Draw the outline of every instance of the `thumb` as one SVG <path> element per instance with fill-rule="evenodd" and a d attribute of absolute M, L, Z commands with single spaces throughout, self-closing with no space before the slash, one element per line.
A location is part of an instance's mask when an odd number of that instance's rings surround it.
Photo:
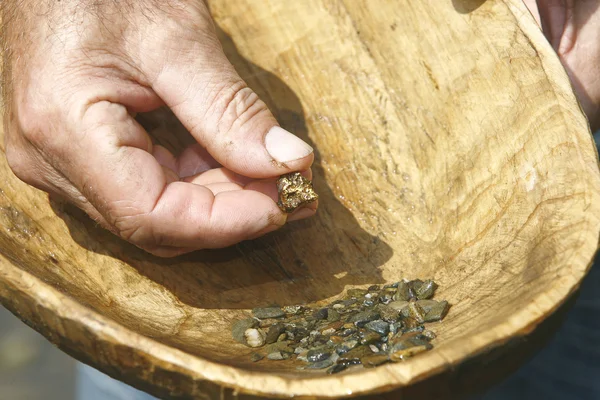
<path fill-rule="evenodd" d="M 313 150 L 309 145 L 291 133 L 281 128 L 267 106 L 241 78 L 227 59 L 216 36 L 207 41 L 203 35 L 203 42 L 180 50 L 186 57 L 170 57 L 170 64 L 163 68 L 153 86 L 155 91 L 172 110 L 182 123 L 202 146 L 223 166 L 244 176 L 255 178 L 268 178 L 292 171 L 301 171 L 309 169 L 314 159 Z"/>

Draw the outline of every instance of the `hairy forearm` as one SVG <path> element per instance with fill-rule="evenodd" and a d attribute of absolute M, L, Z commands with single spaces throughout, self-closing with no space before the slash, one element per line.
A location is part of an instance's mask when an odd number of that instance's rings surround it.
<path fill-rule="evenodd" d="M 40 46 L 43 42 L 40 37 L 49 26 L 44 19 L 51 16 L 54 2 L 50 0 L 39 1 L 25 0 L 3 0 L 0 4 L 0 14 L 1 28 L 0 42 L 2 53 L 2 79 L 0 83 L 0 88 L 2 92 L 2 99 L 6 108 L 11 107 L 7 99 L 11 93 L 13 81 L 19 78 L 14 75 L 19 71 L 23 71 L 27 60 L 23 55 L 36 46 Z"/>

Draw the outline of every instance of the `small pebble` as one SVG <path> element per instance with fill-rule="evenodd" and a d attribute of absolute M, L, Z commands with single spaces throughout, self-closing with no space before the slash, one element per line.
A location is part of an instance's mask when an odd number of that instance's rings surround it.
<path fill-rule="evenodd" d="M 375 320 L 369 322 L 365 324 L 365 328 L 377 333 L 382 336 L 386 336 L 389 331 L 389 324 L 386 322 L 382 320 Z"/>
<path fill-rule="evenodd" d="M 240 343 L 247 345 L 246 339 L 244 335 L 247 329 L 254 328 L 258 326 L 258 321 L 253 318 L 246 318 L 248 319 L 243 319 L 235 322 L 232 327 L 232 335 L 235 340 Z"/>
<path fill-rule="evenodd" d="M 338 345 L 344 342 L 345 339 L 343 337 L 335 335 L 336 336 L 330 336 L 328 343 L 329 344 L 334 345 Z"/>
<path fill-rule="evenodd" d="M 364 345 L 375 343 L 381 340 L 383 338 L 378 333 L 371 331 L 365 330 L 361 330 L 360 332 L 359 330 L 360 343 Z"/>
<path fill-rule="evenodd" d="M 245 340 L 247 345 L 254 348 L 263 346 L 265 343 L 266 334 L 262 330 L 255 328 L 248 328 L 244 333 Z"/>
<path fill-rule="evenodd" d="M 361 363 L 359 359 L 345 360 L 338 359 L 337 364 L 348 366 L 360 365 Z"/>
<path fill-rule="evenodd" d="M 378 347 L 372 344 L 370 344 L 369 347 L 374 353 L 378 353 L 380 351 Z"/>
<path fill-rule="evenodd" d="M 433 295 L 438 286 L 434 281 L 430 280 L 426 280 L 416 289 L 415 290 L 416 295 L 418 299 L 430 299 Z"/>
<path fill-rule="evenodd" d="M 426 338 L 419 332 L 412 332 L 410 333 L 406 333 L 401 335 L 397 335 L 390 340 L 390 347 L 389 349 L 390 353 L 394 353 L 414 347 L 424 347 L 429 350 L 432 346 Z"/>
<path fill-rule="evenodd" d="M 423 309 L 418 305 L 416 301 L 410 301 L 408 305 L 408 308 L 409 316 L 414 319 L 420 324 L 424 323 L 425 321 L 425 313 Z"/>
<path fill-rule="evenodd" d="M 308 352 L 308 350 L 302 352 L 297 355 L 297 359 L 301 361 L 308 362 L 307 356 Z"/>
<path fill-rule="evenodd" d="M 425 282 L 419 279 L 414 279 L 416 280 L 409 281 L 408 284 L 409 288 L 413 290 L 415 293 L 415 298 L 416 296 L 416 291 L 418 291 L 424 283 Z"/>
<path fill-rule="evenodd" d="M 389 333 L 392 334 L 396 334 L 402 327 L 402 322 L 398 322 L 394 323 L 390 323 L 389 326 Z"/>
<path fill-rule="evenodd" d="M 372 350 L 368 346 L 362 345 L 356 347 L 345 353 L 341 354 L 339 359 L 343 362 L 355 360 L 360 360 L 362 357 L 373 354 Z"/>
<path fill-rule="evenodd" d="M 374 320 L 379 318 L 379 312 L 373 310 L 370 310 L 366 311 L 360 312 L 352 316 L 349 320 L 349 322 L 353 322 L 356 326 L 361 327 L 362 327 L 367 323 Z"/>
<path fill-rule="evenodd" d="M 353 305 L 358 302 L 358 300 L 354 298 L 353 298 L 345 300 L 340 304 L 344 305 L 346 307 Z M 360 297 L 362 297 L 361 295 Z"/>
<path fill-rule="evenodd" d="M 266 335 L 265 342 L 268 344 L 278 341 L 279 336 L 285 332 L 285 326 L 281 323 L 274 323 L 276 324 L 271 325 L 268 330 Z"/>
<path fill-rule="evenodd" d="M 424 322 L 435 322 L 443 319 L 447 313 L 449 308 L 449 305 L 447 301 L 440 301 L 438 305 L 431 308 L 429 312 L 428 311 L 424 317 Z"/>
<path fill-rule="evenodd" d="M 413 356 L 417 354 L 431 349 L 431 347 L 425 346 L 415 346 L 406 349 L 400 350 L 394 352 L 390 352 L 389 358 L 393 361 L 399 361 L 404 360 Z"/>
<path fill-rule="evenodd" d="M 438 307 L 440 302 L 434 300 L 424 299 L 422 300 L 417 300 L 417 304 L 427 313 L 428 312 L 433 308 Z"/>
<path fill-rule="evenodd" d="M 323 331 L 333 329 L 333 331 L 335 331 L 341 328 L 344 324 L 342 321 L 335 321 L 337 322 L 332 322 L 324 326 L 323 329 L 322 333 L 325 334 L 325 332 Z"/>
<path fill-rule="evenodd" d="M 263 347 L 263 352 L 267 354 L 279 351 L 287 353 L 293 353 L 294 351 L 293 347 L 287 342 L 285 341 L 281 341 L 283 342 L 276 342 L 272 344 L 267 344 L 267 345 Z"/>
<path fill-rule="evenodd" d="M 312 316 L 317 320 L 322 320 L 327 319 L 328 315 L 328 309 L 326 308 L 321 308 L 313 313 Z"/>
<path fill-rule="evenodd" d="M 358 340 L 353 339 L 343 342 L 338 348 L 337 346 L 336 352 L 339 354 L 345 353 L 351 350 L 357 346 L 358 344 Z"/>
<path fill-rule="evenodd" d="M 406 282 L 402 281 L 398 284 L 396 292 L 393 297 L 394 302 L 395 301 L 408 301 L 410 297 L 409 288 L 408 284 Z"/>
<path fill-rule="evenodd" d="M 400 314 L 400 311 L 389 305 L 390 304 L 389 302 L 388 305 L 380 304 L 378 307 L 378 311 L 380 312 L 380 318 L 388 322 L 395 322 L 398 318 Z"/>
<path fill-rule="evenodd" d="M 375 354 L 373 355 L 366 356 L 362 358 L 361 357 L 361 362 L 365 368 L 370 368 L 378 366 L 387 362 L 391 360 L 390 359 L 387 355 L 383 355 Z"/>
<path fill-rule="evenodd" d="M 337 331 L 333 328 L 328 328 L 322 331 L 323 336 L 324 335 L 331 335 Z"/>
<path fill-rule="evenodd" d="M 341 317 L 339 312 L 335 309 L 333 308 L 328 310 L 327 321 L 330 322 L 335 322 L 339 321 Z"/>
<path fill-rule="evenodd" d="M 295 306 L 286 306 L 282 308 L 283 310 L 286 314 L 295 315 L 299 313 L 303 310 L 303 306 L 297 305 Z"/>
<path fill-rule="evenodd" d="M 330 357 L 329 359 L 333 362 L 336 363 L 339 358 L 339 355 L 335 352 L 333 352 Z"/>
<path fill-rule="evenodd" d="M 285 360 L 290 358 L 290 356 L 288 353 L 280 352 L 274 352 L 267 355 L 267 359 L 272 360 Z"/>
<path fill-rule="evenodd" d="M 315 349 L 308 351 L 307 358 L 309 362 L 315 362 L 322 361 L 329 358 L 331 356 L 331 352 L 324 349 Z"/>
<path fill-rule="evenodd" d="M 254 352 L 251 356 L 251 361 L 253 362 L 257 362 L 263 359 L 264 357 L 264 355 Z"/>
<path fill-rule="evenodd" d="M 371 286 L 367 289 L 369 292 L 374 291 L 378 291 L 380 287 L 377 285 L 373 285 Z"/>
<path fill-rule="evenodd" d="M 335 374 L 343 371 L 348 368 L 348 366 L 344 364 L 335 364 L 327 370 L 327 373 L 330 374 Z"/>
<path fill-rule="evenodd" d="M 340 303 L 341 304 L 334 304 L 332 307 L 332 308 L 337 310 L 345 308 L 345 305 Z"/>
<path fill-rule="evenodd" d="M 387 306 L 399 312 L 404 312 L 403 310 L 407 309 L 408 303 L 408 301 L 398 300 L 390 302 Z M 407 316 L 408 316 L 408 314 L 404 315 Z"/>
<path fill-rule="evenodd" d="M 353 334 L 357 332 L 357 331 L 354 327 L 352 328 L 344 328 L 339 332 L 339 336 L 347 337 L 348 336 Z"/>

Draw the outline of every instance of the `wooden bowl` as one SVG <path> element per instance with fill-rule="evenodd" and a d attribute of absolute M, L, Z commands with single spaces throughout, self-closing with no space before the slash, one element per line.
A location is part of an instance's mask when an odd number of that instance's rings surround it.
<path fill-rule="evenodd" d="M 311 398 L 352 396 L 397 390 L 389 399 L 413 392 L 422 400 L 427 392 L 454 396 L 444 388 L 471 384 L 501 371 L 497 356 L 520 358 L 519 342 L 564 304 L 576 290 L 597 248 L 600 229 L 600 176 L 594 143 L 562 66 L 520 0 L 492 1 L 434 0 L 402 1 L 210 1 L 228 57 L 269 106 L 284 126 L 312 144 L 316 151 L 314 182 L 321 199 L 317 217 L 293 224 L 264 238 L 222 250 L 200 252 L 170 260 L 154 258 L 97 227 L 77 209 L 49 201 L 46 195 L 16 180 L 2 159 L 0 195 L 1 234 L 0 295 L 3 304 L 65 351 L 111 375 L 164 397 L 214 399 L 261 396 Z M 230 324 L 252 307 L 274 303 L 281 305 L 331 300 L 349 288 L 429 276 L 440 283 L 439 296 L 454 305 L 444 322 L 433 327 L 438 335 L 435 349 L 405 362 L 335 375 L 297 370 L 292 361 L 250 363 L 251 350 L 231 340 Z M 176 151 L 190 138 L 161 135 L 165 128 L 175 129 L 167 112 L 141 118 L 161 143 Z"/>

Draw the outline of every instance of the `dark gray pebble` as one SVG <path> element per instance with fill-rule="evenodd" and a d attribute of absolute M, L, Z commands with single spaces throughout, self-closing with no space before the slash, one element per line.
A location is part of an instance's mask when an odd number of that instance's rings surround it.
<path fill-rule="evenodd" d="M 430 299 L 433 295 L 438 286 L 434 281 L 430 280 L 426 280 L 421 284 L 419 288 L 415 289 L 415 292 L 418 299 Z"/>
<path fill-rule="evenodd" d="M 328 359 L 331 355 L 331 351 L 320 348 L 316 349 L 313 349 L 308 351 L 307 358 L 309 362 L 315 362 L 322 361 Z"/>
<path fill-rule="evenodd" d="M 339 321 L 341 317 L 339 312 L 333 308 L 328 310 L 327 321 L 330 322 L 335 322 Z"/>
<path fill-rule="evenodd" d="M 322 320 L 327 319 L 328 315 L 328 309 L 326 308 L 321 308 L 313 313 L 312 316 L 315 320 Z"/>
<path fill-rule="evenodd" d="M 348 365 L 344 364 L 335 364 L 327 370 L 327 373 L 330 374 L 335 374 L 343 371 L 348 368 Z"/>
<path fill-rule="evenodd" d="M 442 301 L 438 303 L 438 305 L 433 307 L 425 314 L 424 319 L 425 322 L 433 322 L 438 321 L 444 318 L 449 309 L 449 305 L 447 301 Z"/>
<path fill-rule="evenodd" d="M 386 335 L 389 331 L 389 324 L 386 322 L 382 320 L 374 320 L 365 324 L 365 328 L 372 331 L 377 333 L 382 336 Z"/>
<path fill-rule="evenodd" d="M 265 341 L 268 345 L 269 344 L 276 342 L 281 334 L 285 332 L 285 327 L 284 325 L 280 323 L 276 323 L 276 324 L 271 325 L 267 333 Z"/>
<path fill-rule="evenodd" d="M 247 329 L 254 328 L 258 327 L 258 321 L 253 318 L 249 318 L 241 320 L 235 322 L 232 327 L 232 337 L 238 342 L 242 344 L 247 345 L 246 339 L 244 334 Z"/>
<path fill-rule="evenodd" d="M 362 327 L 367 323 L 374 320 L 378 319 L 380 316 L 379 312 L 374 310 L 370 310 L 366 311 L 360 312 L 350 317 L 349 322 L 355 323 L 354 324 L 359 327 Z"/>
<path fill-rule="evenodd" d="M 407 283 L 403 281 L 402 281 L 398 284 L 396 292 L 393 297 L 394 302 L 395 301 L 408 301 L 410 297 L 409 291 L 409 287 Z"/>

